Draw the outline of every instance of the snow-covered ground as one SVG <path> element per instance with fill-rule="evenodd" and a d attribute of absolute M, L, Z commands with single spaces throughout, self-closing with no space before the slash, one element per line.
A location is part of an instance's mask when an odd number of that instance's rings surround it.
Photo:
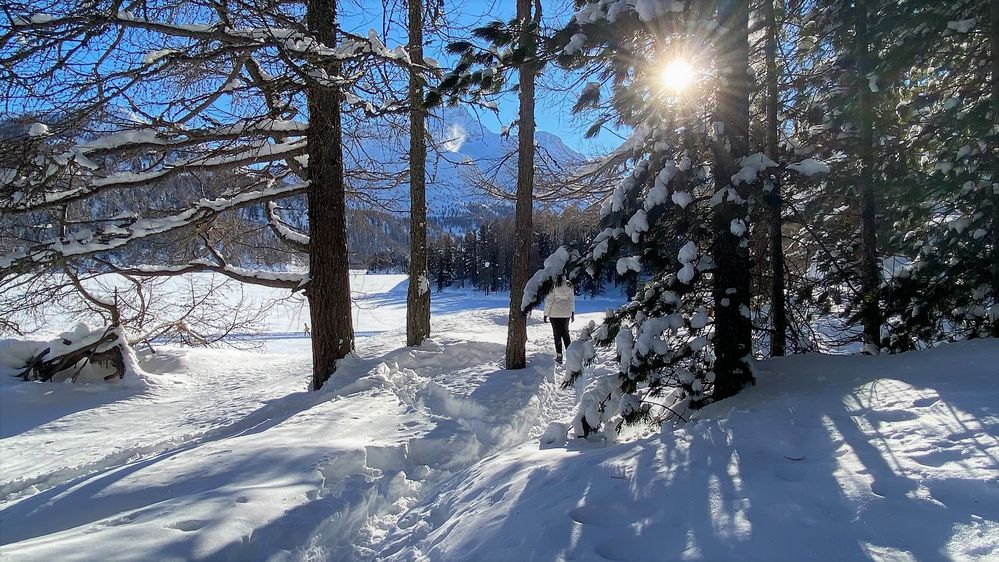
<path fill-rule="evenodd" d="M 758 386 L 703 411 L 687 426 L 650 435 L 631 431 L 620 444 L 603 446 L 576 439 L 563 447 L 540 448 L 538 438 L 550 421 L 569 415 L 575 395 L 556 388 L 550 329 L 536 313 L 529 326 L 528 369 L 503 370 L 507 296 L 455 291 L 434 296 L 433 340 L 417 350 L 404 348 L 404 276 L 355 276 L 357 355 L 342 362 L 332 383 L 318 393 L 307 392 L 310 367 L 309 339 L 299 336 L 302 318 L 292 306 L 270 321 L 271 336 L 261 351 L 161 349 L 141 357 L 148 377 L 133 385 L 23 383 L 0 372 L 0 560 L 677 560 L 876 560 L 999 559 L 999 341 L 983 339 L 895 357 L 802 356 L 759 363 Z M 582 301 L 576 329 L 614 301 Z"/>

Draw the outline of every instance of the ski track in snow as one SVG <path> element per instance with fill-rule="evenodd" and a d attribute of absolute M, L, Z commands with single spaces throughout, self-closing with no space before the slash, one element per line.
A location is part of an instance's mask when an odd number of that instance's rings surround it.
<path fill-rule="evenodd" d="M 217 560 L 292 559 L 362 560 L 374 556 L 374 548 L 409 506 L 450 474 L 500 450 L 536 437 L 553 416 L 565 414 L 557 406 L 571 404 L 572 392 L 556 389 L 548 326 L 535 319 L 530 325 L 529 368 L 515 372 L 502 369 L 506 309 L 472 308 L 435 316 L 435 333 L 445 334 L 417 348 L 399 348 L 405 334 L 396 329 L 356 340 L 357 354 L 342 361 L 334 378 L 318 394 L 306 390 L 311 364 L 307 339 L 268 342 L 266 354 L 227 350 L 162 350 L 143 364 L 152 373 L 145 388 L 12 383 L 0 387 L 4 405 L 0 426 L 5 450 L 0 466 L 0 555 L 19 560 L 213 559 Z M 397 312 L 398 283 L 380 286 L 382 311 Z M 391 313 L 378 318 L 378 307 L 361 304 L 354 313 L 388 325 L 395 321 Z M 509 297 L 498 294 L 486 302 L 499 308 Z"/>

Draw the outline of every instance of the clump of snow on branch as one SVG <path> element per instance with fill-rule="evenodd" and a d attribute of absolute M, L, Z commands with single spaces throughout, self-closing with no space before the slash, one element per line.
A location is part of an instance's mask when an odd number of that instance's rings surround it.
<path fill-rule="evenodd" d="M 646 211 L 642 210 L 638 210 L 629 220 L 625 227 L 625 231 L 632 240 L 633 242 L 637 244 L 642 233 L 647 232 L 649 229 L 648 217 Z"/>
<path fill-rule="evenodd" d="M 630 256 L 628 257 L 623 257 L 618 259 L 616 263 L 616 267 L 618 275 L 623 275 L 630 271 L 641 272 L 641 262 L 639 256 Z"/>
<path fill-rule="evenodd" d="M 681 269 L 677 274 L 677 279 L 684 284 L 689 284 L 694 277 L 695 271 L 694 260 L 696 260 L 698 254 L 696 245 L 693 241 L 689 241 L 678 251 L 678 259 L 682 265 Z"/>
<path fill-rule="evenodd" d="M 671 200 L 682 209 L 687 207 L 693 200 L 693 199 L 689 192 L 683 191 L 676 191 L 671 195 Z"/>
<path fill-rule="evenodd" d="M 787 168 L 801 173 L 807 176 L 812 176 L 820 174 L 825 174 L 830 172 L 830 168 L 826 163 L 816 159 L 810 158 L 788 165 Z"/>
<path fill-rule="evenodd" d="M 755 183 L 758 173 L 767 168 L 777 166 L 776 162 L 770 159 L 761 153 L 758 153 L 741 158 L 739 162 L 741 166 L 741 170 L 731 177 L 732 185 L 738 185 L 743 182 L 748 184 Z"/>
<path fill-rule="evenodd" d="M 568 55 L 573 55 L 582 51 L 586 41 L 587 37 L 584 33 L 575 33 L 570 39 L 569 43 L 564 48 L 564 53 Z"/>
<path fill-rule="evenodd" d="M 525 287 L 521 305 L 521 310 L 526 311 L 539 300 L 538 293 L 542 285 L 547 281 L 553 281 L 557 275 L 564 272 L 564 268 L 570 258 L 570 254 L 565 246 L 562 246 L 545 259 L 542 269 L 536 272 L 528 281 Z"/>
<path fill-rule="evenodd" d="M 955 31 L 959 33 L 969 33 L 974 27 L 976 22 L 976 18 L 969 18 L 964 20 L 950 21 L 947 24 L 947 28 Z"/>
<path fill-rule="evenodd" d="M 740 237 L 744 235 L 747 229 L 745 222 L 741 218 L 736 218 L 731 220 L 730 229 L 731 233 L 735 236 Z"/>

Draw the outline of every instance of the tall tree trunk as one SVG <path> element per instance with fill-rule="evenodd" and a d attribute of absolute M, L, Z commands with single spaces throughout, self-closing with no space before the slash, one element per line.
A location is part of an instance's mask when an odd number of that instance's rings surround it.
<path fill-rule="evenodd" d="M 751 351 L 751 322 L 748 314 L 750 301 L 750 260 L 747 240 L 749 219 L 746 205 L 753 187 L 743 182 L 734 187 L 729 179 L 740 170 L 739 159 L 748 155 L 749 107 L 749 91 L 748 0 L 723 0 L 719 12 L 721 31 L 717 38 L 718 67 L 722 69 L 725 87 L 719 92 L 715 118 L 721 130 L 714 147 L 715 163 L 713 172 L 717 190 L 734 188 L 742 200 L 733 202 L 727 195 L 721 204 L 715 206 L 712 224 L 714 233 L 713 253 L 716 264 L 713 289 L 715 308 L 715 331 L 714 342 L 716 354 L 714 400 L 733 395 L 754 381 L 748 361 Z M 741 235 L 736 235 L 732 226 L 734 220 L 742 220 L 748 229 Z"/>
<path fill-rule="evenodd" d="M 999 0 L 990 0 L 990 38 L 991 72 L 992 76 L 991 93 L 992 119 L 993 123 L 999 121 Z M 992 226 L 992 294 L 994 299 L 999 299 L 999 194 L 994 187 L 992 197 L 992 211 L 993 215 Z M 996 152 L 999 148 L 999 132 L 993 130 L 992 161 L 992 171 L 991 178 L 994 186 L 999 182 L 999 156 Z M 993 319 L 991 330 L 991 336 L 999 338 L 999 319 Z M 999 303 L 992 305 L 999 307 Z"/>
<path fill-rule="evenodd" d="M 873 181 L 874 158 L 873 135 L 873 107 L 872 92 L 867 78 L 871 71 L 867 0 L 858 0 L 855 4 L 857 74 L 855 82 L 859 97 L 859 154 L 861 166 L 858 182 L 860 201 L 862 254 L 861 259 L 861 316 L 863 324 L 863 339 L 866 350 L 875 354 L 880 347 L 881 315 L 879 307 L 879 272 L 877 252 L 876 202 Z"/>
<path fill-rule="evenodd" d="M 313 372 L 312 388 L 317 391 L 332 376 L 338 360 L 353 351 L 353 341 L 347 244 L 344 169 L 342 148 L 341 111 L 342 94 L 336 86 L 310 81 L 307 87 L 310 124 L 307 135 L 309 188 L 308 195 L 308 215 L 310 231 L 310 282 L 307 290 L 312 324 Z M 307 6 L 307 24 L 318 41 L 331 48 L 336 45 L 336 0 L 310 0 Z M 339 64 L 329 63 L 325 69 L 331 77 L 340 73 Z"/>
<path fill-rule="evenodd" d="M 527 316 L 521 309 L 523 294 L 529 275 L 530 258 L 533 233 L 533 207 L 535 112 L 535 81 L 537 73 L 536 53 L 537 45 L 529 23 L 541 21 L 541 2 L 537 2 L 535 12 L 532 19 L 532 0 L 517 0 L 517 17 L 523 27 L 521 42 L 526 47 L 527 61 L 520 68 L 518 138 L 518 168 L 514 247 L 512 262 L 511 294 L 505 364 L 507 369 L 518 369 L 526 367 L 526 330 Z"/>
<path fill-rule="evenodd" d="M 423 106 L 423 78 L 419 69 L 411 68 L 409 72 L 410 131 L 409 172 L 411 207 L 410 218 L 410 253 L 409 282 L 407 296 L 407 346 L 418 346 L 430 335 L 430 296 L 427 261 L 427 244 L 425 178 L 426 146 L 425 142 L 426 112 Z M 408 26 L 409 30 L 408 47 L 411 60 L 418 63 L 423 61 L 422 0 L 408 0 Z"/>
<path fill-rule="evenodd" d="M 771 288 L 771 317 L 772 321 L 771 356 L 784 356 L 786 351 L 787 318 L 785 296 L 785 265 L 782 230 L 781 171 L 779 167 L 774 173 L 771 189 L 767 196 L 770 209 L 770 264 L 772 281 Z M 774 4 L 777 0 L 765 0 L 764 5 L 767 29 L 767 33 L 765 49 L 767 93 L 766 108 L 766 126 L 767 156 L 774 161 L 779 163 L 778 148 L 778 109 L 779 97 L 776 58 L 776 44 L 777 30 Z"/>

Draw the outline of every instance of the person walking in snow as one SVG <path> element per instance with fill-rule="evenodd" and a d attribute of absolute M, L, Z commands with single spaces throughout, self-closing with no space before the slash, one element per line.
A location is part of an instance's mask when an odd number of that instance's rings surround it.
<path fill-rule="evenodd" d="M 570 342 L 569 329 L 569 323 L 574 320 L 574 290 L 572 284 L 567 281 L 562 273 L 555 278 L 554 286 L 545 299 L 544 316 L 544 322 L 551 321 L 555 343 L 556 353 L 555 361 L 559 363 L 563 362 L 563 345 L 567 348 Z"/>

